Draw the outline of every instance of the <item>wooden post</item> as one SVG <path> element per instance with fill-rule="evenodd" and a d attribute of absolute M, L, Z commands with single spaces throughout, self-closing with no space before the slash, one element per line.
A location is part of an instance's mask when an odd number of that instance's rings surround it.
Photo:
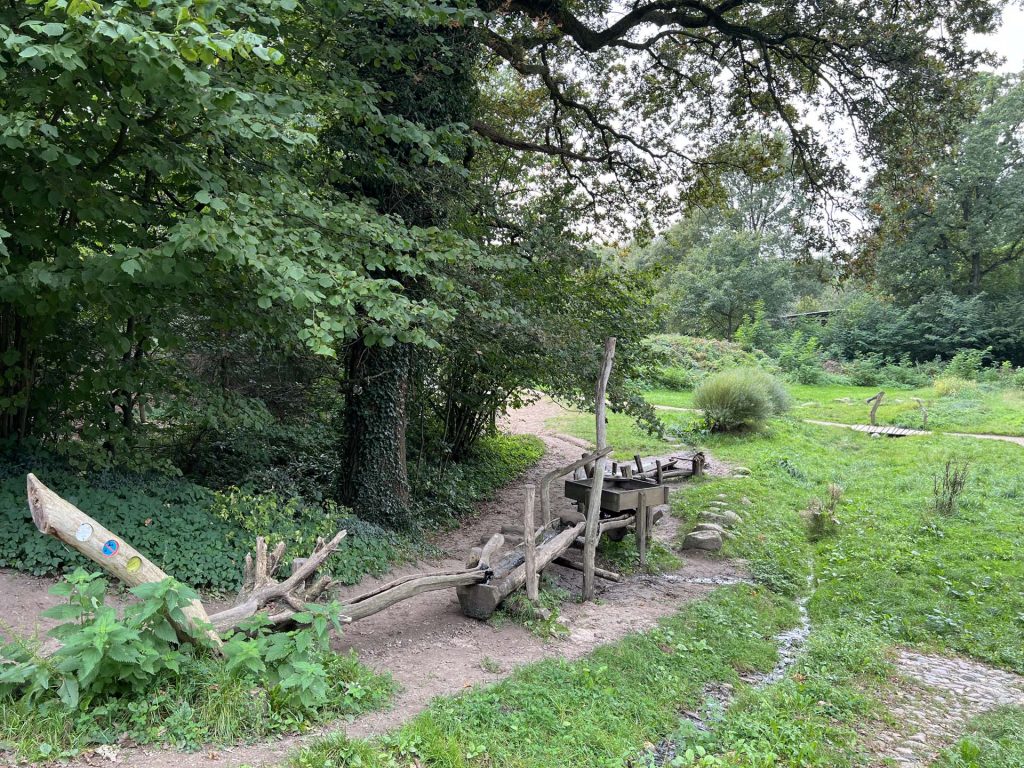
<path fill-rule="evenodd" d="M 526 590 L 527 598 L 533 603 L 538 602 L 539 592 L 538 576 L 536 565 L 536 546 L 534 516 L 535 488 L 534 484 L 527 484 L 525 488 L 524 531 L 526 582 Z"/>
<path fill-rule="evenodd" d="M 656 463 L 656 481 L 659 485 L 663 484 L 664 480 L 664 472 L 661 460 L 657 458 Z"/>
<path fill-rule="evenodd" d="M 642 458 L 639 454 L 634 454 L 634 461 L 636 465 L 636 470 L 637 474 L 642 475 L 644 474 L 644 468 Z"/>
<path fill-rule="evenodd" d="M 632 479 L 633 475 L 633 470 L 632 466 L 628 465 L 623 465 L 622 468 L 624 478 L 628 479 Z"/>
<path fill-rule="evenodd" d="M 649 509 L 646 491 L 641 491 L 639 495 L 639 500 L 635 523 L 640 567 L 642 568 L 646 566 L 647 558 L 647 545 L 649 514 L 648 513 Z"/>
<path fill-rule="evenodd" d="M 873 403 L 870 413 L 870 426 L 876 426 L 876 413 L 885 395 L 885 391 L 880 391 L 879 393 L 866 401 L 868 403 Z"/>
<path fill-rule="evenodd" d="M 599 525 L 601 496 L 603 487 L 605 456 L 600 456 L 596 462 L 593 484 L 588 499 L 588 507 L 585 528 L 585 542 L 583 556 L 583 601 L 593 600 L 595 585 L 595 564 L 596 550 L 600 532 Z M 614 358 L 616 341 L 615 337 L 608 337 L 605 341 L 599 376 L 595 387 L 596 449 L 600 451 L 607 446 L 607 429 L 605 421 L 605 402 L 607 386 Z"/>

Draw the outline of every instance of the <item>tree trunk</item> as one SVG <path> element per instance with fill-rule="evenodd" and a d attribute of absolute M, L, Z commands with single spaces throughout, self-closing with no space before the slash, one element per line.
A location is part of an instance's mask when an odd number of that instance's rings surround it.
<path fill-rule="evenodd" d="M 339 488 L 340 500 L 362 518 L 393 527 L 409 523 L 409 488 L 406 457 L 406 406 L 409 380 L 410 352 L 408 345 L 396 344 L 390 347 L 368 347 L 358 341 L 349 352 L 347 390 L 345 409 L 346 447 Z"/>

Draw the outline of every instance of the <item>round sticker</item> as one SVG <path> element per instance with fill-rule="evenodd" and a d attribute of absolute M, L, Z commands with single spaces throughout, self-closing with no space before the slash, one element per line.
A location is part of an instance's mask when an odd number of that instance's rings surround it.
<path fill-rule="evenodd" d="M 102 548 L 102 552 L 105 556 L 109 557 L 114 555 L 118 551 L 119 543 L 115 540 L 111 539 L 104 544 Z"/>
<path fill-rule="evenodd" d="M 93 527 L 87 523 L 82 523 L 76 531 L 75 537 L 78 541 L 83 542 L 87 541 L 93 535 Z"/>
<path fill-rule="evenodd" d="M 137 571 L 141 568 L 142 560 L 137 556 L 133 556 L 126 562 L 126 569 L 129 573 L 133 573 Z"/>

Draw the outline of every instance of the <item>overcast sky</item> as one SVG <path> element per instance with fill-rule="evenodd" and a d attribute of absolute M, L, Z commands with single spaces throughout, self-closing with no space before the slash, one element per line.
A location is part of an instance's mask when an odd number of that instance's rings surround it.
<path fill-rule="evenodd" d="M 977 46 L 987 48 L 994 51 L 1006 60 L 999 70 L 1005 72 L 1019 72 L 1024 69 L 1024 9 L 1016 5 L 1005 7 L 1003 14 L 1003 23 L 1001 28 L 995 35 L 975 37 L 974 42 Z"/>

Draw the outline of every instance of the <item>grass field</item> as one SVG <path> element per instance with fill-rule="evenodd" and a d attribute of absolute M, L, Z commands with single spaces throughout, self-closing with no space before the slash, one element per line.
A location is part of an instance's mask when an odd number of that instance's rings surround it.
<path fill-rule="evenodd" d="M 902 440 L 873 440 L 865 435 L 780 419 L 761 432 L 738 437 L 712 436 L 704 444 L 718 459 L 751 468 L 751 477 L 696 481 L 674 496 L 673 512 L 687 524 L 720 495 L 745 518 L 738 538 L 727 543 L 726 555 L 746 558 L 759 587 L 726 587 L 648 633 L 630 637 L 574 662 L 547 661 L 523 668 L 495 686 L 440 700 L 409 724 L 378 742 L 325 739 L 294 757 L 295 768 L 416 765 L 448 768 L 582 765 L 610 768 L 645 765 L 637 759 L 643 744 L 673 733 L 683 752 L 672 765 L 717 768 L 842 767 L 870 765 L 863 735 L 887 726 L 881 702 L 890 684 L 887 655 L 896 645 L 962 653 L 1003 668 L 1024 672 L 1024 563 L 1017 555 L 1024 544 L 1020 504 L 1024 494 L 1024 455 L 1018 446 L 937 436 Z M 1024 710 L 1009 708 L 977 719 L 960 742 L 942 754 L 934 768 L 1021 768 Z M 775 657 L 770 634 L 794 622 L 797 597 L 810 595 L 808 608 L 813 628 L 804 656 L 779 683 L 760 688 L 745 686 L 737 676 L 742 670 L 770 668 Z M 932 480 L 950 458 L 969 462 L 969 479 L 957 512 L 943 516 L 932 509 Z M 702 686 L 712 680 L 736 686 L 734 702 L 702 733 L 677 713 L 699 705 Z M 843 486 L 837 531 L 820 539 L 810 535 L 803 511 L 833 483 Z M 650 439 L 623 417 L 611 415 L 608 432 L 620 455 L 670 450 L 673 444 Z M 564 416 L 553 426 L 592 439 L 592 415 Z M 694 418 L 688 414 L 667 414 L 671 429 L 684 429 Z"/>
<path fill-rule="evenodd" d="M 773 751 L 795 762 L 725 762 L 721 765 L 836 765 L 827 749 L 807 745 L 808 729 L 821 702 L 862 733 L 872 728 L 871 677 L 849 674 L 852 652 L 867 671 L 884 665 L 884 650 L 898 645 L 965 654 L 1003 668 L 1024 672 L 1024 565 L 1018 555 L 1024 541 L 1020 504 L 1024 494 L 1024 454 L 1018 446 L 939 436 L 898 440 L 873 440 L 865 435 L 778 419 L 760 433 L 705 438 L 704 446 L 718 459 L 752 469 L 751 478 L 693 483 L 675 497 L 674 512 L 689 522 L 724 490 L 730 505 L 746 517 L 740 538 L 726 544 L 726 553 L 748 559 L 757 580 L 780 594 L 799 594 L 812 562 L 815 588 L 809 607 L 814 630 L 806 667 L 775 686 L 741 695 L 711 736 L 702 736 L 703 747 L 722 756 L 754 741 L 763 752 Z M 949 767 L 1020 768 L 1024 737 L 1024 710 L 1010 709 L 980 719 L 957 747 L 947 750 L 935 765 Z M 956 514 L 944 515 L 933 510 L 933 481 L 950 458 L 969 463 L 969 480 Z M 843 487 L 836 534 L 811 542 L 803 512 L 834 483 Z M 651 439 L 614 414 L 608 424 L 621 456 L 651 445 Z M 564 418 L 559 425 L 577 436 L 592 439 L 592 415 Z M 669 429 L 693 422 L 693 414 L 668 413 Z M 845 757 L 857 766 L 855 743 L 850 743 Z M 668 451 L 670 442 L 653 447 Z"/>
<path fill-rule="evenodd" d="M 955 396 L 939 397 L 933 387 L 908 390 L 888 389 L 877 414 L 878 423 L 916 428 L 924 428 L 924 415 L 920 405 L 914 398 L 922 400 L 928 413 L 927 428 L 938 431 L 954 431 L 1009 435 L 1024 435 L 1024 390 L 1000 388 L 984 384 Z M 864 401 L 878 392 L 881 388 L 838 385 L 787 385 L 793 400 L 792 417 L 849 423 L 868 423 L 871 406 Z M 644 395 L 651 404 L 679 408 L 693 408 L 693 391 L 651 390 Z"/>

